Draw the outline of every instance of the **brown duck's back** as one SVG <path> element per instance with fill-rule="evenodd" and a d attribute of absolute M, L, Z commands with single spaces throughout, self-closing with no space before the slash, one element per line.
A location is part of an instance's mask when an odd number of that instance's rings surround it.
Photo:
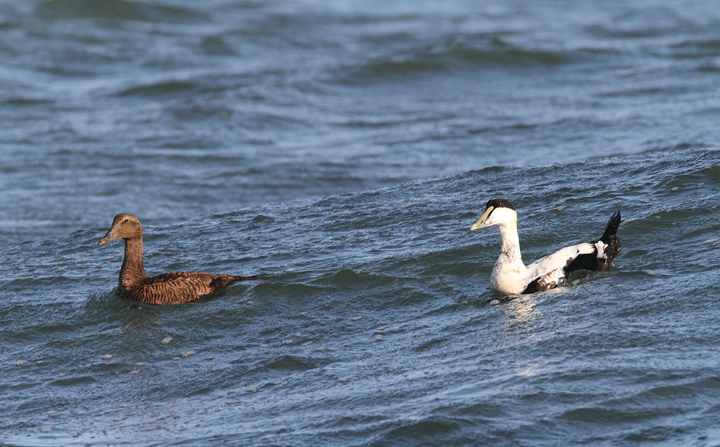
<path fill-rule="evenodd" d="M 216 293 L 235 282 L 245 278 L 241 276 L 194 272 L 171 272 L 152 277 L 148 277 L 126 290 L 120 291 L 128 298 L 150 304 L 157 304 L 161 305 L 186 303 Z"/>

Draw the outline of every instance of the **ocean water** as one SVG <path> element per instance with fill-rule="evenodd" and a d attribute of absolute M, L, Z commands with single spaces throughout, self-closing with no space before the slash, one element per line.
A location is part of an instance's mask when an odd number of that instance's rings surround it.
<path fill-rule="evenodd" d="M 720 445 L 720 149 L 720 9 L 711 1 L 445 1 L 206 1 L 51 0 L 0 3 L 0 445 L 242 445 L 373 446 Z M 625 218 L 618 233 L 623 247 L 612 270 L 575 276 L 566 287 L 510 300 L 494 295 L 487 285 L 500 245 L 496 228 L 468 231 L 491 197 L 506 197 L 516 206 L 523 257 L 527 263 L 566 245 L 599 238 L 610 215 L 619 208 Z M 262 280 L 236 284 L 214 299 L 178 306 L 137 306 L 115 294 L 123 244 L 96 245 L 118 212 L 135 213 L 145 225 L 145 267 L 149 274 L 185 270 L 264 275 Z"/>

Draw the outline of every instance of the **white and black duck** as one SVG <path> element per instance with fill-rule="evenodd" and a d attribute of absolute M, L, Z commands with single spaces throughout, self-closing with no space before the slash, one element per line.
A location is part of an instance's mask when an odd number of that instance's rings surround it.
<path fill-rule="evenodd" d="M 616 234 L 621 221 L 621 215 L 619 210 L 611 217 L 602 236 L 598 241 L 569 246 L 538 260 L 527 266 L 522 261 L 517 230 L 517 214 L 511 203 L 506 199 L 495 198 L 487 202 L 485 212 L 470 229 L 471 231 L 491 226 L 498 226 L 501 237 L 501 252 L 493 270 L 490 281 L 491 289 L 507 295 L 527 294 L 556 287 L 562 284 L 570 273 L 580 270 L 602 271 L 613 265 L 613 261 L 621 247 Z"/>

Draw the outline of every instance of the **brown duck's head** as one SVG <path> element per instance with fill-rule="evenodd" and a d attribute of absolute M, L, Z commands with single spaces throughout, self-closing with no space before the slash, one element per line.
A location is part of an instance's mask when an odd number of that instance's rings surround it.
<path fill-rule="evenodd" d="M 142 239 L 142 226 L 138 219 L 134 215 L 122 213 L 115 216 L 112 225 L 104 237 L 99 241 L 98 245 L 102 245 L 115 240 L 120 239 L 128 240 L 133 239 Z"/>

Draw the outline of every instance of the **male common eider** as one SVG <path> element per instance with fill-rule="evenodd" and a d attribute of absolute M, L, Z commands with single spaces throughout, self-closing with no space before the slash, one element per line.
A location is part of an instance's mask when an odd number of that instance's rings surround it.
<path fill-rule="evenodd" d="M 116 215 L 110 228 L 98 245 L 102 245 L 117 239 L 125 239 L 125 254 L 119 277 L 119 290 L 123 297 L 149 304 L 164 305 L 190 302 L 219 291 L 237 281 L 256 278 L 256 276 L 251 277 L 195 272 L 172 272 L 150 277 L 145 273 L 143 265 L 143 253 L 142 226 L 137 217 L 125 213 Z"/>
<path fill-rule="evenodd" d="M 579 270 L 588 270 L 601 271 L 610 267 L 621 246 L 616 234 L 621 221 L 621 215 L 619 210 L 611 217 L 601 238 L 595 242 L 588 242 L 566 247 L 527 266 L 522 262 L 517 229 L 517 215 L 513 206 L 505 199 L 496 198 L 487 202 L 485 211 L 479 219 L 470 229 L 471 231 L 495 225 L 499 228 L 501 237 L 501 253 L 494 267 L 490 281 L 491 289 L 509 295 L 525 294 L 553 288 L 561 284 L 569 273 Z"/>

